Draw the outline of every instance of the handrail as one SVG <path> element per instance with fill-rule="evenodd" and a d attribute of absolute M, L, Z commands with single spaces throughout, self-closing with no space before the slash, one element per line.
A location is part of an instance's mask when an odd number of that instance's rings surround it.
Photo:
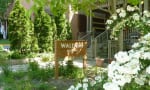
<path fill-rule="evenodd" d="M 108 30 L 105 30 L 104 32 L 95 37 L 95 39 L 97 42 L 98 43 L 102 43 L 104 41 L 108 40 Z"/>
<path fill-rule="evenodd" d="M 87 32 L 84 36 L 80 37 L 78 37 L 78 40 L 86 40 L 88 44 L 88 48 L 91 44 L 91 32 Z M 84 32 L 79 32 L 79 34 L 82 34 Z"/>
<path fill-rule="evenodd" d="M 94 48 L 95 46 L 94 50 L 95 48 L 94 52 L 95 56 L 94 54 L 95 57 L 107 58 L 108 59 L 113 58 L 113 56 L 117 51 L 118 53 L 118 42 L 116 41 L 110 40 L 109 37 L 109 30 L 105 30 L 105 31 L 97 36 L 96 36 L 94 41 L 95 45 Z"/>
<path fill-rule="evenodd" d="M 102 52 L 100 49 L 101 47 L 106 46 L 107 48 L 107 42 L 108 44 L 107 40 L 108 42 L 108 30 L 106 30 L 94 38 L 94 46 L 95 44 L 94 48 L 95 46 L 94 50 L 95 48 L 94 52 L 94 56 L 97 57 L 98 56 L 99 57 L 103 57 L 98 55 L 101 55 L 98 53 Z M 107 54 L 107 53 L 106 52 L 106 54 Z"/>
<path fill-rule="evenodd" d="M 90 32 L 87 32 L 84 36 L 80 37 L 79 36 L 79 40 L 85 40 L 89 35 L 90 37 Z M 78 32 L 81 34 L 83 32 Z"/>

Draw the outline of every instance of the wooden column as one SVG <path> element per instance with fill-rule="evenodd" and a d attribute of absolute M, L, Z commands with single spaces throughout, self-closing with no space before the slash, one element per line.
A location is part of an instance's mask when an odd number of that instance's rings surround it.
<path fill-rule="evenodd" d="M 127 0 L 124 0 L 123 4 L 124 2 L 123 7 L 126 8 L 127 4 Z"/>
<path fill-rule="evenodd" d="M 87 62 L 87 56 L 86 53 L 83 57 L 83 72 L 85 76 L 86 74 Z"/>
<path fill-rule="evenodd" d="M 116 0 L 110 0 L 110 8 L 111 12 L 110 10 L 111 14 L 112 14 L 116 12 Z"/>
<path fill-rule="evenodd" d="M 148 1 L 150 0 L 144 0 L 144 10 L 148 10 Z"/>
<path fill-rule="evenodd" d="M 55 54 L 55 79 L 58 79 L 59 75 L 59 65 L 57 56 Z"/>
<path fill-rule="evenodd" d="M 122 51 L 123 51 L 123 30 L 120 31 L 119 40 L 119 50 Z"/>

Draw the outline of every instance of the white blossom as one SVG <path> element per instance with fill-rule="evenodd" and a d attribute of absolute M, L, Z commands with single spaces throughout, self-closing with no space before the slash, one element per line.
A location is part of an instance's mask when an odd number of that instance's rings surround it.
<path fill-rule="evenodd" d="M 146 20 L 148 21 L 145 23 L 150 24 L 150 20 Z"/>
<path fill-rule="evenodd" d="M 112 24 L 113 22 L 113 20 L 108 20 L 107 19 L 106 24 Z"/>
<path fill-rule="evenodd" d="M 122 74 L 124 75 L 120 74 L 115 74 L 117 75 L 113 77 L 112 82 L 115 83 L 120 86 L 124 86 L 125 84 L 130 82 L 131 81 L 131 77 L 127 75 Z"/>
<path fill-rule="evenodd" d="M 84 90 L 86 90 L 88 87 L 88 83 L 83 83 L 83 86 Z"/>
<path fill-rule="evenodd" d="M 135 82 L 140 85 L 144 85 L 144 81 L 139 78 L 135 78 Z"/>
<path fill-rule="evenodd" d="M 111 28 L 108 26 L 105 28 L 108 30 Z"/>
<path fill-rule="evenodd" d="M 127 63 L 123 66 L 127 68 L 127 71 L 124 71 L 125 73 L 130 74 L 138 74 L 138 72 L 140 69 L 140 63 L 139 59 L 131 59 L 130 62 Z"/>
<path fill-rule="evenodd" d="M 81 81 L 84 82 L 88 82 L 88 78 L 85 78 Z"/>
<path fill-rule="evenodd" d="M 117 9 L 116 12 L 119 13 L 121 12 L 121 9 Z"/>
<path fill-rule="evenodd" d="M 135 82 L 140 85 L 144 85 L 144 84 L 146 80 L 146 75 L 141 75 L 135 78 Z"/>
<path fill-rule="evenodd" d="M 150 40 L 150 33 L 146 34 L 143 38 L 143 39 Z"/>
<path fill-rule="evenodd" d="M 135 50 L 131 50 L 127 53 L 129 53 L 129 56 L 131 60 L 133 59 L 137 59 L 141 58 L 143 51 L 139 50 L 133 51 Z"/>
<path fill-rule="evenodd" d="M 120 88 L 117 84 L 109 82 L 107 84 L 106 82 L 103 86 L 104 90 L 120 90 Z"/>
<path fill-rule="evenodd" d="M 139 21 L 140 19 L 140 18 L 139 14 L 135 13 L 136 14 L 132 14 L 134 15 L 132 16 L 134 20 Z"/>
<path fill-rule="evenodd" d="M 132 48 L 136 48 L 140 47 L 140 44 L 137 42 L 136 44 L 135 42 L 132 46 Z"/>
<path fill-rule="evenodd" d="M 91 86 L 94 86 L 96 83 L 95 79 L 94 81 L 93 79 L 90 83 Z"/>
<path fill-rule="evenodd" d="M 126 14 L 125 10 L 121 9 L 121 13 L 120 11 L 119 16 L 124 18 L 126 15 Z"/>
<path fill-rule="evenodd" d="M 114 75 L 116 70 L 119 66 L 118 62 L 117 64 L 116 61 L 112 61 L 111 64 L 108 65 L 108 77 L 113 78 Z"/>
<path fill-rule="evenodd" d="M 95 79 L 97 81 L 101 81 L 102 78 L 100 76 L 96 76 Z"/>
<path fill-rule="evenodd" d="M 150 74 L 150 64 L 146 69 L 146 73 Z"/>
<path fill-rule="evenodd" d="M 144 52 L 141 58 L 145 60 L 148 60 L 146 59 L 150 60 L 150 52 Z"/>
<path fill-rule="evenodd" d="M 68 90 L 74 90 L 75 88 L 72 84 Z"/>
<path fill-rule="evenodd" d="M 117 15 L 113 14 L 115 15 L 112 15 L 112 19 L 115 20 L 117 19 Z"/>
<path fill-rule="evenodd" d="M 129 4 L 127 7 L 127 11 L 134 11 L 135 9 L 135 7 L 131 7 Z"/>
<path fill-rule="evenodd" d="M 127 52 L 120 51 L 119 53 L 118 51 L 117 55 L 116 53 L 114 57 L 115 57 L 117 62 L 122 63 L 124 63 L 130 60 L 130 58 Z"/>
<path fill-rule="evenodd" d="M 149 17 L 150 17 L 150 12 L 146 10 L 143 12 L 144 16 Z"/>
<path fill-rule="evenodd" d="M 75 90 L 80 90 L 78 89 L 82 87 L 82 86 L 81 82 L 80 84 L 79 82 L 75 88 Z"/>

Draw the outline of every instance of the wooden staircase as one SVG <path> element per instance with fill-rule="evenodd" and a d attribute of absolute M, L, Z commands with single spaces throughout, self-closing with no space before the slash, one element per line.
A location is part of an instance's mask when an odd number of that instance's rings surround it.
<path fill-rule="evenodd" d="M 110 59 L 114 58 L 114 54 L 118 52 L 119 50 L 119 45 L 118 41 L 114 40 L 110 40 L 109 35 L 110 35 L 110 31 L 106 30 L 105 31 L 97 36 L 94 41 L 95 41 L 95 51 L 94 49 L 95 53 L 95 57 L 105 58 L 106 59 Z"/>

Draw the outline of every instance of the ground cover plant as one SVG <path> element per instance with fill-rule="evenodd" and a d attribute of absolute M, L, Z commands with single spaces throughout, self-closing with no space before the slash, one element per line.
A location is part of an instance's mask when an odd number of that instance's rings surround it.
<path fill-rule="evenodd" d="M 44 67 L 45 66 L 40 66 L 41 62 L 45 63 L 46 63 L 45 61 L 43 62 L 41 58 L 41 61 L 39 65 L 39 62 L 34 61 L 30 60 L 32 61 L 28 63 L 26 71 L 21 69 L 17 71 L 12 69 L 11 67 L 12 65 L 7 63 L 8 59 L 5 60 L 7 61 L 0 66 L 1 68 L 2 66 L 2 72 L 0 74 L 0 87 L 4 89 L 2 90 L 63 90 L 61 89 L 65 90 L 78 79 L 81 78 L 82 70 L 81 68 L 76 67 L 71 63 L 66 63 L 66 66 L 61 63 L 60 64 L 59 71 L 60 69 L 59 76 L 60 76 L 58 80 L 57 81 L 54 77 L 55 72 L 54 65 L 52 64 L 48 64 Z M 51 60 L 50 62 L 52 62 Z"/>

